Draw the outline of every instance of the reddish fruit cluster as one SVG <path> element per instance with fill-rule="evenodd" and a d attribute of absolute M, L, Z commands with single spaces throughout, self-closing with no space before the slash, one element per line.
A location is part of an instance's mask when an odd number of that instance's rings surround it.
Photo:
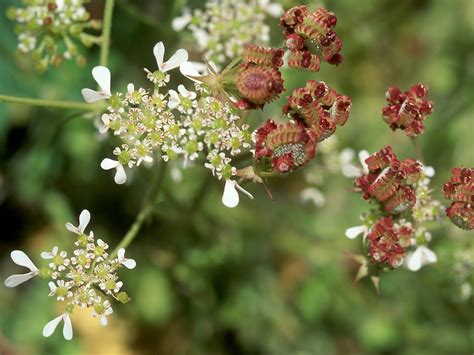
<path fill-rule="evenodd" d="M 454 224 L 460 228 L 467 230 L 471 230 L 474 229 L 474 168 L 460 167 L 462 168 L 453 168 L 451 180 L 444 184 L 444 189 L 445 197 L 454 202 L 447 208 L 446 212 L 448 216 Z"/>
<path fill-rule="evenodd" d="M 428 100 L 427 101 L 428 89 L 424 84 L 415 84 L 407 91 L 402 93 L 398 87 L 390 87 L 386 93 L 386 98 L 389 105 L 383 108 L 383 119 L 389 125 L 392 130 L 400 129 L 405 131 L 408 136 L 414 137 L 422 133 L 424 130 L 423 120 L 433 112 L 433 102 Z"/>
<path fill-rule="evenodd" d="M 315 72 L 319 71 L 320 57 L 324 60 L 331 64 L 337 65 L 341 63 L 343 58 L 340 52 L 342 46 L 342 42 L 338 36 L 333 30 L 337 22 L 335 14 L 323 8 L 319 8 L 312 13 L 309 13 L 307 7 L 303 5 L 291 8 L 280 18 L 280 24 L 284 29 L 284 33 L 286 40 L 286 46 L 291 51 L 288 66 L 303 69 L 308 69 Z"/>
<path fill-rule="evenodd" d="M 341 126 L 345 124 L 349 116 L 351 104 L 351 98 L 338 93 L 321 81 L 309 80 L 304 88 L 296 88 L 288 99 L 288 104 L 283 107 L 283 113 L 290 116 L 296 121 L 302 123 L 312 131 L 317 138 L 318 142 L 324 140 L 335 132 L 337 125 Z"/>
<path fill-rule="evenodd" d="M 368 157 L 365 161 L 369 170 L 368 174 L 358 177 L 355 181 L 356 188 L 363 192 L 363 198 L 368 199 L 372 198 L 380 203 L 385 211 L 391 213 L 400 213 L 412 207 L 416 201 L 416 194 L 412 185 L 419 180 L 422 169 L 421 164 L 414 159 L 410 158 L 400 161 L 393 152 L 391 147 L 387 146 Z"/>
<path fill-rule="evenodd" d="M 236 86 L 241 96 L 240 100 L 236 104 L 238 108 L 247 110 L 252 109 L 261 108 L 266 104 L 278 98 L 280 94 L 284 89 L 283 80 L 279 68 L 283 63 L 284 50 L 279 48 L 269 48 L 253 45 L 246 45 L 243 57 L 245 62 L 240 67 L 236 79 Z"/>
<path fill-rule="evenodd" d="M 378 219 L 367 236 L 368 252 L 372 262 L 376 264 L 388 264 L 393 269 L 402 265 L 406 254 L 406 250 L 405 248 L 409 246 L 413 231 L 409 226 L 402 226 L 400 227 L 395 225 L 391 216 Z"/>
<path fill-rule="evenodd" d="M 290 172 L 310 161 L 315 156 L 316 148 L 316 137 L 305 126 L 300 123 L 289 122 L 285 124 L 278 124 L 269 119 L 256 131 L 256 145 L 255 156 L 261 170 L 268 172 L 285 173 Z"/>

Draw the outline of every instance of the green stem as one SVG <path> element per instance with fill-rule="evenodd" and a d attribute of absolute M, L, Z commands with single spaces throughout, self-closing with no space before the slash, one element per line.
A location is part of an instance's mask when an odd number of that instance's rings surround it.
<path fill-rule="evenodd" d="M 420 142 L 416 137 L 411 137 L 411 141 L 413 145 L 414 146 L 416 159 L 424 163 L 424 159 L 423 154 L 421 147 Z"/>
<path fill-rule="evenodd" d="M 99 110 L 100 106 L 86 103 L 70 101 L 51 100 L 43 99 L 26 98 L 20 97 L 10 96 L 4 95 L 0 95 L 0 102 L 12 103 L 28 105 L 43 107 L 63 109 L 74 109 L 88 111 L 94 111 Z"/>
<path fill-rule="evenodd" d="M 159 202 L 160 197 L 163 190 L 164 180 L 166 175 L 167 169 L 167 164 L 162 164 L 156 184 L 157 188 L 156 189 L 155 198 L 150 200 L 141 210 L 130 228 L 121 241 L 111 253 L 109 258 L 111 259 L 115 257 L 117 253 L 120 248 L 127 248 L 130 244 L 136 237 L 146 219 L 153 211 L 157 202 Z"/>
<path fill-rule="evenodd" d="M 110 41 L 112 25 L 112 19 L 113 11 L 115 0 L 106 0 L 103 22 L 102 43 L 100 54 L 100 66 L 107 66 L 108 62 L 110 46 Z"/>

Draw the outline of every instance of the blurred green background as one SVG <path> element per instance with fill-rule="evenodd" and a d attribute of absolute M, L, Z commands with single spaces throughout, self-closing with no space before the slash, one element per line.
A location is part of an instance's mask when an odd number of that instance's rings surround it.
<path fill-rule="evenodd" d="M 165 198 L 127 253 L 138 261 L 137 269 L 120 274 L 133 303 L 116 306 L 108 327 L 102 328 L 86 311 L 73 314 L 74 340 L 66 343 L 58 330 L 50 339 L 41 337 L 42 326 L 59 312 L 45 282 L 34 280 L 19 287 L 0 290 L 0 354 L 364 354 L 472 354 L 474 350 L 474 297 L 461 298 L 458 280 L 460 252 L 474 260 L 474 235 L 447 224 L 433 232 L 432 247 L 440 261 L 415 273 L 402 269 L 382 275 L 380 296 L 366 278 L 353 288 L 352 280 L 358 268 L 343 254 L 347 251 L 360 253 L 360 240 L 350 241 L 344 237 L 345 228 L 359 224 L 358 215 L 369 207 L 349 190 L 352 182 L 339 174 L 331 175 L 322 188 L 327 200 L 323 208 L 300 204 L 299 192 L 307 186 L 303 171 L 269 182 L 276 202 L 269 200 L 263 187 L 246 185 L 256 198 L 253 202 L 243 197 L 237 209 L 225 209 L 219 200 L 224 185 L 209 177 L 209 171 L 198 166 L 185 170 L 182 182 L 166 179 Z M 417 82 L 427 83 L 436 110 L 426 121 L 426 131 L 420 138 L 426 165 L 435 167 L 437 174 L 432 183 L 435 197 L 444 202 L 441 189 L 453 166 L 474 166 L 474 1 L 398 0 L 361 0 L 357 1 L 327 1 L 323 4 L 338 15 L 337 31 L 343 42 L 344 62 L 338 67 L 327 65 L 311 78 L 323 80 L 340 92 L 352 96 L 353 105 L 348 123 L 337 131 L 340 148 L 376 150 L 389 143 L 401 158 L 415 154 L 409 139 L 399 132 L 392 133 L 380 117 L 388 85 L 399 85 L 404 91 Z M 75 222 L 80 211 L 86 207 L 92 214 L 91 227 L 99 237 L 115 245 L 127 231 L 142 204 L 157 167 L 136 169 L 132 182 L 124 187 L 113 184 L 111 174 L 98 166 L 116 144 L 112 138 L 100 140 L 92 119 L 69 112 L 0 103 L 0 279 L 20 271 L 9 259 L 11 249 L 23 249 L 36 261 L 41 250 L 50 250 L 53 245 L 70 246 L 71 237 L 64 228 L 65 221 Z M 164 41 L 168 54 L 181 47 L 190 48 L 194 40 L 188 32 L 174 33 L 170 25 L 187 1 L 118 0 L 114 15 L 110 64 L 113 90 L 123 90 L 128 82 L 147 85 L 142 68 L 156 68 L 152 50 L 154 43 Z M 80 88 L 92 86 L 90 71 L 98 62 L 98 49 L 87 51 L 88 63 L 84 69 L 69 62 L 40 76 L 35 73 L 29 60 L 15 55 L 16 41 L 12 24 L 0 17 L 0 94 L 81 101 Z M 308 73 L 283 72 L 288 91 L 305 83 Z M 253 115 L 255 125 L 266 117 L 277 117 L 283 98 L 261 113 Z M 281 44 L 277 19 L 271 20 L 273 44 Z M 90 10 L 95 18 L 102 16 L 103 1 L 93 1 Z M 20 1 L 4 0 L 0 4 L 0 14 L 4 14 L 7 7 Z M 203 1 L 188 1 L 190 8 L 205 6 Z M 301 3 L 283 0 L 285 8 Z M 321 168 L 317 160 L 305 170 Z M 468 281 L 474 287 L 472 267 Z M 176 73 L 172 80 L 185 80 Z M 193 59 L 199 60 L 199 53 L 192 53 Z"/>

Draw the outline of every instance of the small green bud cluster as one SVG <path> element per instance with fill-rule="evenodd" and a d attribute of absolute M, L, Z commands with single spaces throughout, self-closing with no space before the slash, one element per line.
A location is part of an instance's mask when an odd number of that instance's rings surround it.
<path fill-rule="evenodd" d="M 85 64 L 85 58 L 80 52 L 77 46 L 78 42 L 87 47 L 100 43 L 100 37 L 89 34 L 85 30 L 100 30 L 101 22 L 90 19 L 90 15 L 84 7 L 85 0 L 22 0 L 24 7 L 10 7 L 7 11 L 7 18 L 17 22 L 15 30 L 18 36 L 18 50 L 22 53 L 31 53 L 36 69 L 40 72 L 44 72 L 50 66 L 58 67 L 65 59 L 70 60 L 75 59 L 77 63 L 81 65 Z"/>

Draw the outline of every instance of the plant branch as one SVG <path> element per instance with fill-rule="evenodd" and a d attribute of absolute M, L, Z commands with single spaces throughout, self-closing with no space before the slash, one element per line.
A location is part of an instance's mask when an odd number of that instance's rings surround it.
<path fill-rule="evenodd" d="M 104 13 L 103 22 L 102 42 L 100 54 L 100 66 L 107 66 L 109 57 L 110 45 L 110 41 L 112 25 L 112 19 L 113 11 L 115 0 L 106 0 Z"/>
<path fill-rule="evenodd" d="M 156 183 L 155 196 L 144 206 L 136 217 L 132 225 L 121 241 L 111 253 L 109 258 L 114 258 L 120 248 L 127 248 L 130 244 L 136 237 L 147 217 L 152 213 L 155 206 L 159 201 L 162 192 L 167 171 L 167 164 L 162 164 L 160 169 L 158 178 L 156 179 Z"/>
<path fill-rule="evenodd" d="M 98 110 L 101 106 L 81 102 L 69 101 L 51 100 L 43 99 L 27 98 L 11 96 L 4 95 L 0 95 L 0 102 L 19 104 L 51 108 L 66 109 L 74 109 L 86 111 L 94 111 Z"/>

